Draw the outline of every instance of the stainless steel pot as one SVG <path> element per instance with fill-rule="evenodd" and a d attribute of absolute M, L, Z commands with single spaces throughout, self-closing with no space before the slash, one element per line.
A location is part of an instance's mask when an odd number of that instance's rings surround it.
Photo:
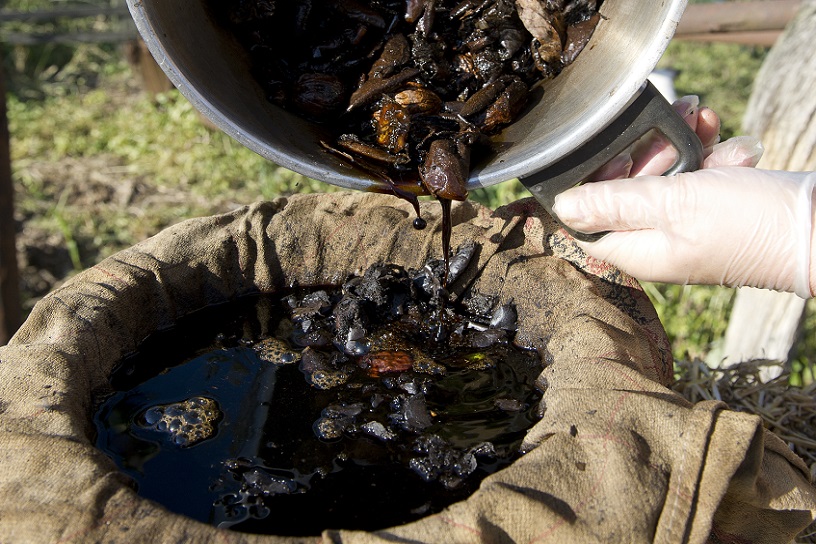
<path fill-rule="evenodd" d="M 541 86 L 541 99 L 493 140 L 492 152 L 476 159 L 468 184 L 469 189 L 489 186 L 515 178 L 520 179 L 549 211 L 556 194 L 576 184 L 653 127 L 663 132 L 679 151 L 679 158 L 670 172 L 699 168 L 703 155 L 699 139 L 646 80 L 671 40 L 688 0 L 605 0 L 601 10 L 602 18 L 585 50 L 557 77 Z M 314 125 L 269 103 L 250 73 L 249 59 L 234 38 L 212 20 L 202 0 L 127 0 L 133 18 L 150 51 L 179 90 L 214 124 L 245 146 L 271 161 L 314 179 L 352 189 L 370 189 L 380 183 L 323 151 L 318 142 L 323 135 Z"/>

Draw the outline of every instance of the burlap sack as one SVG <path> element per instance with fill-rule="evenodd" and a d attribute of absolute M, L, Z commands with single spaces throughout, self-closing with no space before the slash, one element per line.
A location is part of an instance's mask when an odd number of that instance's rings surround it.
<path fill-rule="evenodd" d="M 469 238 L 482 247 L 468 271 L 451 289 L 459 295 L 471 289 L 515 299 L 521 323 L 519 338 L 541 350 L 546 364 L 542 374 L 544 416 L 525 439 L 526 456 L 487 479 L 470 499 L 414 523 L 378 532 L 326 531 L 321 538 L 266 537 L 223 531 L 172 513 L 136 494 L 110 460 L 93 447 L 92 394 L 106 389 L 112 366 L 151 332 L 171 325 L 177 317 L 204 306 L 256 291 L 271 291 L 296 282 L 301 285 L 336 283 L 380 260 L 415 268 L 440 252 L 438 205 L 431 203 L 422 209 L 430 227 L 414 231 L 410 206 L 391 197 L 362 194 L 330 194 L 264 203 L 221 216 L 187 221 L 107 260 L 79 275 L 39 303 L 11 344 L 0 349 L 0 542 L 245 543 L 310 541 L 359 543 L 572 542 L 787 542 L 813 519 L 816 500 L 805 466 L 773 435 L 763 430 L 758 417 L 726 411 L 722 405 L 709 403 L 692 406 L 665 387 L 673 373 L 666 337 L 649 302 L 631 279 L 584 256 L 530 200 L 494 212 L 470 203 L 455 204 L 453 246 Z"/>

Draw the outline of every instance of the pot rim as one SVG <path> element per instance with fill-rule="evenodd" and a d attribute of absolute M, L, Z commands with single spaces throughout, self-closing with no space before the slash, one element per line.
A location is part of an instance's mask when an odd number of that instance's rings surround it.
<path fill-rule="evenodd" d="M 665 14 L 657 28 L 644 34 L 641 40 L 645 44 L 636 54 L 633 63 L 628 63 L 626 73 L 614 80 L 601 82 L 603 92 L 592 91 L 597 95 L 579 115 L 579 123 L 555 127 L 544 144 L 507 156 L 504 148 L 512 147 L 525 138 L 517 121 L 491 139 L 498 151 L 474 166 L 467 184 L 469 190 L 487 187 L 515 178 L 527 177 L 556 163 L 590 140 L 618 117 L 637 96 L 671 40 L 687 4 L 687 0 L 669 0 L 659 3 Z M 339 161 L 331 164 L 314 152 L 305 152 L 296 145 L 286 149 L 269 141 L 243 122 L 232 117 L 201 89 L 188 70 L 173 55 L 166 41 L 171 40 L 159 21 L 151 19 L 152 2 L 148 0 L 127 0 L 135 24 L 152 55 L 174 85 L 204 116 L 226 134 L 259 155 L 279 165 L 311 178 L 344 188 L 361 190 L 384 189 L 383 183 L 353 168 L 343 168 Z M 541 112 L 553 107 L 557 97 L 584 90 L 586 76 L 575 77 L 595 64 L 600 49 L 594 46 L 607 37 L 621 43 L 620 31 L 614 25 L 618 6 L 635 6 L 626 0 L 606 0 L 601 9 L 602 18 L 592 38 L 578 58 L 557 77 L 542 84 L 543 94 L 540 104 L 531 105 L 527 117 L 541 118 Z M 269 123 L 277 123 L 294 115 L 270 104 L 262 106 L 280 110 Z M 289 131 L 290 138 L 297 139 L 299 134 L 291 132 L 292 127 L 281 127 L 281 132 Z"/>

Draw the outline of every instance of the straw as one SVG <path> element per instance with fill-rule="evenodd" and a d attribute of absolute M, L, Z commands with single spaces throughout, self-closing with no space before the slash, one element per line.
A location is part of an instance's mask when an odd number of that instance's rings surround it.
<path fill-rule="evenodd" d="M 758 360 L 741 363 L 728 368 L 711 369 L 701 360 L 688 361 L 675 362 L 675 382 L 671 387 L 690 401 L 695 403 L 704 400 L 721 400 L 734 410 L 759 415 L 765 426 L 787 443 L 791 450 L 800 456 L 808 466 L 812 475 L 816 476 L 816 391 L 816 382 L 800 388 L 789 384 L 790 369 L 782 362 Z M 782 375 L 765 383 L 760 378 L 760 370 L 768 367 L 782 367 Z M 800 534 L 795 542 L 816 543 L 816 522 Z"/>

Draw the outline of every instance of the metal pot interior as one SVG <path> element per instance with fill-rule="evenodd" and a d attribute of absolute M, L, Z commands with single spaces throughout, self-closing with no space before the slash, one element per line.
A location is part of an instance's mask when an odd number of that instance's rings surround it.
<path fill-rule="evenodd" d="M 688 0 L 647 1 L 637 0 L 605 0 L 601 10 L 602 18 L 590 42 L 574 63 L 557 77 L 543 84 L 535 91 L 541 97 L 517 121 L 492 140 L 492 149 L 476 158 L 469 184 L 470 189 L 487 186 L 532 173 L 553 164 L 591 138 L 619 114 L 637 93 L 669 43 Z M 153 55 L 180 91 L 211 121 L 230 136 L 267 159 L 299 173 L 331 184 L 354 189 L 367 189 L 377 182 L 322 150 L 318 143 L 326 135 L 319 127 L 269 103 L 251 75 L 248 57 L 232 36 L 213 21 L 202 0 L 128 0 L 135 22 Z"/>

